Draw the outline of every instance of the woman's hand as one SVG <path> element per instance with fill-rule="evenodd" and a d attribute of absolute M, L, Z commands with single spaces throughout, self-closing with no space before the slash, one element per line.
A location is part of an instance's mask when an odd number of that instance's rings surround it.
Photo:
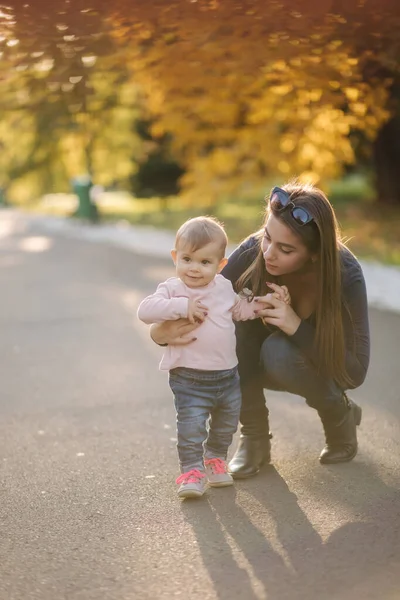
<path fill-rule="evenodd" d="M 273 296 L 277 299 L 282 301 L 289 305 L 291 304 L 291 297 L 287 287 L 286 285 L 281 286 L 277 284 L 267 282 L 268 287 L 273 290 Z"/>
<path fill-rule="evenodd" d="M 201 323 L 192 323 L 186 318 L 150 325 L 150 335 L 153 341 L 162 345 L 168 344 L 173 345 L 186 345 L 196 340 L 196 336 L 193 333 Z"/>
<path fill-rule="evenodd" d="M 297 330 L 301 322 L 300 317 L 295 312 L 292 307 L 276 297 L 275 298 L 275 292 L 265 296 L 256 298 L 259 303 L 264 304 L 264 308 L 261 308 L 255 311 L 255 314 L 262 319 L 264 324 L 270 324 L 276 326 L 289 336 L 293 335 Z"/>

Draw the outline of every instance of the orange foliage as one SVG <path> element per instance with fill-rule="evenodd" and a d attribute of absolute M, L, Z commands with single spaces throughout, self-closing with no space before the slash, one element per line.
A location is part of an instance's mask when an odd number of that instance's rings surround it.
<path fill-rule="evenodd" d="M 400 15 L 396 0 L 211 0 L 136 0 L 93 1 L 88 12 L 84 0 L 78 0 L 68 11 L 70 29 L 76 28 L 89 48 L 91 43 L 101 47 L 101 37 L 95 40 L 95 34 L 86 23 L 93 12 L 119 49 L 119 57 L 132 75 L 132 80 L 142 91 L 146 112 L 153 122 L 153 135 L 173 134 L 173 151 L 188 169 L 183 181 L 185 187 L 205 196 L 236 192 L 239 188 L 266 177 L 270 173 L 280 172 L 285 177 L 297 175 L 316 180 L 338 176 L 344 165 L 355 161 L 349 133 L 360 129 L 370 141 L 390 115 L 388 97 L 393 78 L 397 77 Z M 30 32 L 43 31 L 44 4 L 49 18 L 48 4 L 35 1 L 36 17 L 30 12 Z M 52 6 L 53 19 L 61 19 L 66 0 L 56 0 Z M 14 9 L 21 23 L 27 3 L 14 2 Z"/>
<path fill-rule="evenodd" d="M 129 20 L 114 15 L 115 32 L 121 44 L 128 48 L 127 57 L 135 78 L 146 92 L 146 108 L 154 120 L 153 133 L 158 136 L 170 131 L 174 137 L 174 150 L 189 169 L 182 182 L 202 194 L 234 192 L 242 185 L 264 177 L 270 172 L 281 172 L 285 177 L 295 174 L 315 181 L 339 175 L 343 165 L 355 161 L 349 135 L 350 131 L 361 130 L 371 141 L 388 116 L 387 99 L 391 76 L 366 76 L 366 68 L 377 62 L 381 65 L 389 60 L 392 49 L 384 44 L 398 44 L 393 16 L 399 15 L 394 2 L 368 2 L 353 2 L 343 3 L 342 14 L 329 12 L 333 4 L 330 0 L 281 2 L 209 0 L 162 2 L 155 1 L 131 9 Z M 377 49 L 372 52 L 371 40 Z"/>

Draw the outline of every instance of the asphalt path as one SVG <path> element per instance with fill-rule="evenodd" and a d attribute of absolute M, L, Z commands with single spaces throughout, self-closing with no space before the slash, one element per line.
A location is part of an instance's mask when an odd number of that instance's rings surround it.
<path fill-rule="evenodd" d="M 0 410 L 0 599 L 7 600 L 167 600 L 177 598 L 209 600 L 398 600 L 400 596 L 400 358 L 400 315 L 371 310 L 372 360 L 367 382 L 352 395 L 365 409 L 359 434 L 360 452 L 351 464 L 323 467 L 316 460 L 323 443 L 322 428 L 315 413 L 300 398 L 279 393 L 268 394 L 273 434 L 273 463 L 254 479 L 236 483 L 234 488 L 212 489 L 201 500 L 181 502 L 176 496 L 177 463 L 173 405 L 165 374 L 157 371 L 161 350 L 149 341 L 147 328 L 134 318 L 139 300 L 173 272 L 168 260 L 149 258 L 109 246 L 53 236 L 6 213 L 0 217 L 0 363 L 1 385 Z"/>

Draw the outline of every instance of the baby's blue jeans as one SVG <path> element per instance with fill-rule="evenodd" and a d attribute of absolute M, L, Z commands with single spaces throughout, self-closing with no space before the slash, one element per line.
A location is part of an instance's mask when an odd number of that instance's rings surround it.
<path fill-rule="evenodd" d="M 237 429 L 240 414 L 241 402 L 240 382 L 237 367 L 228 370 L 208 371 L 180 367 L 170 370 L 169 377 L 170 386 L 174 395 L 174 399 L 177 416 L 177 445 L 180 467 L 182 474 L 192 469 L 204 470 L 203 458 L 221 458 L 225 460 L 233 436 Z"/>

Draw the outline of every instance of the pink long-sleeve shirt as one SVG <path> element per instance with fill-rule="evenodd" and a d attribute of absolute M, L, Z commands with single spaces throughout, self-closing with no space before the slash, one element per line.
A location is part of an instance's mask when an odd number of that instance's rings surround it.
<path fill-rule="evenodd" d="M 171 278 L 159 285 L 155 293 L 144 299 L 138 307 L 138 318 L 148 324 L 157 323 L 187 317 L 189 300 L 200 300 L 203 305 L 207 307 L 208 313 L 204 321 L 195 331 L 193 335 L 197 339 L 187 345 L 180 346 L 168 345 L 165 349 L 160 365 L 160 370 L 168 370 L 178 367 L 183 367 L 204 370 L 220 370 L 231 369 L 237 365 L 235 328 L 233 320 L 247 320 L 257 318 L 253 311 L 261 306 L 253 301 L 249 302 L 246 298 L 240 298 L 234 291 L 231 283 L 221 275 L 217 275 L 206 287 L 196 288 L 188 288 L 178 277 Z"/>

